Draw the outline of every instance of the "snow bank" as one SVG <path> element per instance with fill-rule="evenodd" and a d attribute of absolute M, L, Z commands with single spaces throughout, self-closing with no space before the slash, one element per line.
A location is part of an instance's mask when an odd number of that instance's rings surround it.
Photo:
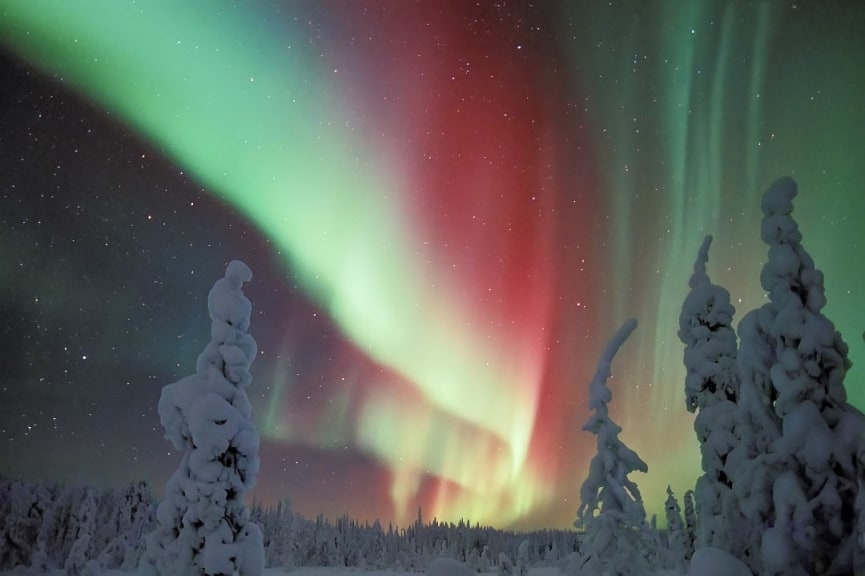
<path fill-rule="evenodd" d="M 449 558 L 437 558 L 427 567 L 426 574 L 429 576 L 475 576 L 476 573 L 464 564 L 456 560 Z"/>
<path fill-rule="evenodd" d="M 720 549 L 709 547 L 704 547 L 696 550 L 692 557 L 688 571 L 688 576 L 753 576 L 751 570 L 740 560 Z"/>

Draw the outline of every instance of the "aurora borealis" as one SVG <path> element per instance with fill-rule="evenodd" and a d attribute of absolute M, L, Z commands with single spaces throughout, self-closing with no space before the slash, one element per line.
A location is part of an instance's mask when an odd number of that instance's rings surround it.
<path fill-rule="evenodd" d="M 800 184 L 795 213 L 807 248 L 826 277 L 827 312 L 852 348 L 848 390 L 856 405 L 865 406 L 863 320 L 865 196 L 855 168 L 864 156 L 865 9 L 854 3 L 614 2 L 343 2 L 207 3 L 84 1 L 43 7 L 21 0 L 0 6 L 3 70 L 0 172 L 0 301 L 10 321 L 2 336 L 11 359 L 0 371 L 0 472 L 106 484 L 144 477 L 159 490 L 174 464 L 154 413 L 160 387 L 190 372 L 207 336 L 205 294 L 228 260 L 240 257 L 254 270 L 248 293 L 256 312 L 250 329 L 261 349 L 249 391 L 263 444 L 257 498 L 270 502 L 285 496 L 304 514 L 349 515 L 408 523 L 422 505 L 425 517 L 519 527 L 569 526 L 595 440 L 583 431 L 588 383 L 607 338 L 629 316 L 641 323 L 613 364 L 611 416 L 624 428 L 623 437 L 649 465 L 649 475 L 636 477 L 650 512 L 660 512 L 667 483 L 680 494 L 694 483 L 699 466 L 691 415 L 686 412 L 677 316 L 703 235 L 715 235 L 708 271 L 733 297 L 738 317 L 764 300 L 760 287 L 759 196 L 775 177 L 790 173 Z"/>

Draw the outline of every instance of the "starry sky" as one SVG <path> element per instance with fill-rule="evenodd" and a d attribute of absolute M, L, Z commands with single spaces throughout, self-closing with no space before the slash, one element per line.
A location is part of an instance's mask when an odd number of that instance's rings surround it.
<path fill-rule="evenodd" d="M 624 428 L 622 437 L 649 465 L 648 475 L 635 474 L 650 513 L 662 513 L 667 483 L 681 496 L 699 474 L 699 451 L 684 404 L 682 350 L 675 331 L 691 268 L 704 234 L 715 235 L 708 272 L 731 292 L 738 317 L 765 301 L 758 276 L 766 251 L 759 238 L 759 195 L 777 177 L 788 173 L 800 183 L 795 213 L 807 248 L 826 277 L 827 312 L 849 344 L 854 365 L 846 381 L 852 403 L 865 407 L 865 266 L 865 192 L 857 170 L 865 156 L 865 4 L 836 1 L 745 2 L 376 1 L 208 2 L 86 0 L 52 5 L 13 0 L 0 5 L 0 338 L 0 472 L 14 477 L 114 486 L 145 478 L 158 494 L 180 458 L 163 438 L 156 409 L 161 387 L 191 372 L 209 336 L 205 295 L 231 259 L 245 260 L 255 275 L 245 289 L 255 308 L 250 331 L 260 347 L 249 392 L 263 445 L 255 498 L 268 504 L 285 497 L 304 515 L 352 516 L 407 524 L 422 505 L 425 517 L 519 528 L 570 527 L 596 439 L 583 431 L 588 387 L 600 350 L 626 317 L 640 322 L 613 365 L 611 416 Z"/>

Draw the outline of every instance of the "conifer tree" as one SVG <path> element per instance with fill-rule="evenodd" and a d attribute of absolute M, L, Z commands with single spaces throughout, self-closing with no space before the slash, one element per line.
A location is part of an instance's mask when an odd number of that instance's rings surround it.
<path fill-rule="evenodd" d="M 696 495 L 700 512 L 696 546 L 714 546 L 735 554 L 742 546 L 737 540 L 737 517 L 732 500 L 732 483 L 738 461 L 736 449 L 740 442 L 736 418 L 740 379 L 737 363 L 737 337 L 732 325 L 735 309 L 731 303 L 728 291 L 722 287 L 711 283 L 706 268 L 712 237 L 707 235 L 700 248 L 689 283 L 690 290 L 683 303 L 679 321 L 678 336 L 685 346 L 684 359 L 687 374 L 685 383 L 686 407 L 691 412 L 698 412 L 693 426 L 700 444 L 703 474 L 697 480 Z"/>
<path fill-rule="evenodd" d="M 853 566 L 853 574 L 865 574 L 865 439 L 861 439 L 857 451 L 857 496 L 854 504 L 856 516 L 856 524 L 854 532 L 856 544 L 854 549 Z"/>
<path fill-rule="evenodd" d="M 594 411 L 582 429 L 597 436 L 597 452 L 591 461 L 589 473 L 580 490 L 581 504 L 577 513 L 576 527 L 586 529 L 582 545 L 582 563 L 579 574 L 601 574 L 607 571 L 621 576 L 642 575 L 648 573 L 649 568 L 641 550 L 642 533 L 646 522 L 646 515 L 640 492 L 635 482 L 628 478 L 629 473 L 636 471 L 647 472 L 648 468 L 645 462 L 618 438 L 622 430 L 609 416 L 608 406 L 613 394 L 607 385 L 614 356 L 637 325 L 636 320 L 630 319 L 624 323 L 606 346 L 589 387 L 589 408 Z"/>
<path fill-rule="evenodd" d="M 8 500 L 3 507 L 7 510 L 7 514 L 0 525 L 0 569 L 13 568 L 19 566 L 29 566 L 36 542 L 41 518 L 35 505 L 38 497 L 33 487 L 23 482 L 15 481 L 8 486 L 8 492 L 4 495 Z"/>
<path fill-rule="evenodd" d="M 256 342 L 247 332 L 250 323 L 251 303 L 242 292 L 242 284 L 251 280 L 252 274 L 246 264 L 235 260 L 228 265 L 224 276 L 215 283 L 208 296 L 208 308 L 211 318 L 211 341 L 198 358 L 195 373 L 163 388 L 159 404 L 160 419 L 169 440 L 183 455 L 179 467 L 168 482 L 165 497 L 157 509 L 158 528 L 149 536 L 144 570 L 164 576 L 231 575 L 258 576 L 263 572 L 264 556 L 262 533 L 257 525 L 249 521 L 243 495 L 254 485 L 258 464 L 259 435 L 250 418 L 251 409 L 245 390 L 252 380 L 249 368 L 257 353 Z"/>
<path fill-rule="evenodd" d="M 761 272 L 761 283 L 770 301 L 743 317 L 739 330 L 741 343 L 740 362 L 742 400 L 739 408 L 748 433 L 746 444 L 756 456 L 738 467 L 734 484 L 740 509 L 749 522 L 750 532 L 745 559 L 755 572 L 767 575 L 803 576 L 852 573 L 855 544 L 855 502 L 857 498 L 856 453 L 864 430 L 862 414 L 847 403 L 844 379 L 850 365 L 847 346 L 822 310 L 826 302 L 822 275 L 801 243 L 802 236 L 792 214 L 797 185 L 790 177 L 777 179 L 763 195 L 761 237 L 769 246 L 768 258 Z"/>
<path fill-rule="evenodd" d="M 686 530 L 681 513 L 681 508 L 669 484 L 667 490 L 667 499 L 665 503 L 665 511 L 667 526 L 667 544 L 668 558 L 667 563 L 669 567 L 680 572 L 684 569 L 686 563 L 690 556 L 688 549 L 687 536 Z"/>
<path fill-rule="evenodd" d="M 691 556 L 694 554 L 696 548 L 697 518 L 698 513 L 693 490 L 687 490 L 683 496 L 684 506 L 684 517 L 688 555 Z"/>

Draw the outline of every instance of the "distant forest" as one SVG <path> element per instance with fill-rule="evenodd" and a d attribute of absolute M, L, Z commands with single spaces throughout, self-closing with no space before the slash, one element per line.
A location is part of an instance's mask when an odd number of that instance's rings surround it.
<path fill-rule="evenodd" d="M 522 533 L 499 530 L 464 521 L 457 523 L 424 522 L 420 509 L 416 521 L 407 527 L 357 521 L 346 516 L 333 520 L 321 516 L 308 520 L 292 509 L 288 500 L 267 508 L 254 503 L 249 516 L 263 531 L 267 567 L 330 566 L 423 571 L 434 558 L 446 557 L 458 560 L 478 571 L 497 570 L 502 573 L 518 575 L 532 566 L 553 566 L 577 549 L 582 534 L 572 530 L 546 530 Z M 146 547 L 146 537 L 156 526 L 155 516 L 158 503 L 146 482 L 138 482 L 121 489 L 100 490 L 90 486 L 46 485 L 0 477 L 0 570 L 29 566 L 40 572 L 63 567 L 71 576 L 92 574 L 108 568 L 135 571 Z"/>

